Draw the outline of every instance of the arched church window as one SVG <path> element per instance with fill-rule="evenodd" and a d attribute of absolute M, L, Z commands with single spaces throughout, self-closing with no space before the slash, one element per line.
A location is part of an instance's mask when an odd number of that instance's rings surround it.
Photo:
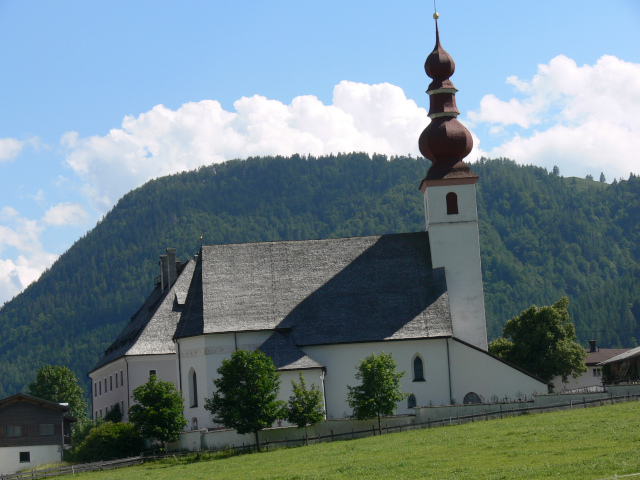
<path fill-rule="evenodd" d="M 463 402 L 465 404 L 478 404 L 482 403 L 482 401 L 479 395 L 474 392 L 470 392 L 465 395 Z"/>
<path fill-rule="evenodd" d="M 192 430 L 198 430 L 198 421 L 196 417 L 193 417 L 192 420 Z"/>
<path fill-rule="evenodd" d="M 413 369 L 414 377 L 413 381 L 425 381 L 423 370 L 423 362 L 421 358 L 422 357 L 417 356 L 414 358 L 413 365 Z"/>
<path fill-rule="evenodd" d="M 407 408 L 411 409 L 412 408 L 416 407 L 417 403 L 417 400 L 414 394 L 410 394 L 407 400 Z"/>
<path fill-rule="evenodd" d="M 457 194 L 453 192 L 449 192 L 446 196 L 447 212 L 448 215 L 457 214 L 459 213 L 458 208 L 458 203 Z"/>
<path fill-rule="evenodd" d="M 189 385 L 189 389 L 190 407 L 198 407 L 197 384 L 197 380 L 196 373 L 193 367 L 189 371 L 188 381 Z"/>

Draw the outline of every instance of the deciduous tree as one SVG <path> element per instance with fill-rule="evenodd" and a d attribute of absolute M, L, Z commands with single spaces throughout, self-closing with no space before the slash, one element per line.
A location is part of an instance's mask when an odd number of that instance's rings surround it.
<path fill-rule="evenodd" d="M 356 379 L 362 381 L 361 385 L 354 387 L 349 386 L 348 403 L 353 409 L 354 416 L 358 419 L 378 418 L 379 433 L 381 434 L 381 416 L 394 414 L 397 402 L 404 400 L 409 395 L 400 391 L 400 380 L 405 372 L 397 372 L 395 362 L 391 354 L 385 354 L 384 352 L 379 355 L 373 354 L 369 357 L 361 361 L 357 368 Z"/>
<path fill-rule="evenodd" d="M 77 418 L 77 422 L 73 425 L 74 432 L 82 427 L 89 422 L 86 412 L 87 405 L 85 401 L 82 388 L 78 385 L 78 381 L 74 373 L 67 366 L 50 365 L 46 365 L 39 368 L 36 373 L 36 379 L 28 385 L 28 393 L 35 397 L 59 403 L 68 403 L 71 415 Z"/>
<path fill-rule="evenodd" d="M 183 415 L 183 397 L 181 392 L 177 391 L 173 383 L 158 380 L 156 375 L 151 375 L 148 382 L 134 389 L 132 394 L 135 404 L 129 408 L 129 421 L 134 424 L 144 437 L 162 442 L 168 442 L 175 441 L 178 437 L 178 433 L 186 426 L 187 422 Z"/>
<path fill-rule="evenodd" d="M 220 423 L 227 427 L 236 429 L 239 434 L 254 433 L 258 451 L 260 451 L 258 432 L 263 429 L 271 426 L 276 419 L 282 418 L 287 414 L 284 410 L 284 402 L 277 400 L 280 384 L 279 375 L 272 360 L 262 352 L 258 350 L 251 352 L 244 350 L 238 350 L 233 353 L 230 359 L 225 359 L 217 371 L 220 377 L 213 380 L 216 390 L 211 398 L 205 400 L 205 408 L 212 413 L 215 421 Z"/>
<path fill-rule="evenodd" d="M 310 389 L 307 389 L 303 374 L 299 373 L 299 384 L 292 380 L 292 386 L 293 394 L 289 399 L 287 411 L 287 421 L 295 425 L 299 428 L 305 428 L 305 444 L 308 444 L 308 437 L 307 426 L 316 424 L 324 419 L 324 411 L 322 403 L 322 395 L 319 388 L 313 383 Z"/>
<path fill-rule="evenodd" d="M 552 387 L 551 379 L 559 375 L 565 383 L 570 375 L 576 378 L 587 370 L 585 364 L 586 350 L 576 342 L 575 327 L 570 321 L 568 310 L 568 299 L 564 297 L 553 305 L 540 307 L 533 306 L 507 322 L 503 331 L 503 336 L 490 343 L 489 348 L 490 353 L 500 357 L 536 375 Z"/>

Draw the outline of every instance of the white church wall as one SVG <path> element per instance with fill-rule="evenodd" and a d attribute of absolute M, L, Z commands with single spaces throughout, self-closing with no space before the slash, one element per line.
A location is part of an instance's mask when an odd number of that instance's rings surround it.
<path fill-rule="evenodd" d="M 486 402 L 490 402 L 494 395 L 501 400 L 505 397 L 515 401 L 518 396 L 530 396 L 534 394 L 543 394 L 547 392 L 546 384 L 506 364 L 486 353 L 452 339 L 449 343 L 451 366 L 452 395 L 456 403 L 463 403 L 466 395 L 471 392 L 475 393 Z"/>
<path fill-rule="evenodd" d="M 208 370 L 208 355 L 205 354 L 208 337 L 204 336 L 195 336 L 179 340 L 181 386 L 184 400 L 184 408 L 183 413 L 187 421 L 186 430 L 211 427 L 210 415 L 204 408 L 204 402 L 210 390 L 209 385 L 212 378 Z M 189 389 L 189 375 L 192 369 L 196 372 L 197 392 L 197 405 L 193 406 L 192 400 Z M 216 345 L 209 341 L 209 351 L 217 349 L 225 351 L 228 356 L 233 350 L 226 344 L 230 335 L 226 335 L 227 340 Z M 215 336 L 219 341 L 221 336 Z"/>
<path fill-rule="evenodd" d="M 454 336 L 485 350 L 487 349 L 486 321 L 482 279 L 478 223 L 475 184 L 461 185 L 431 186 L 426 188 L 424 197 L 433 268 L 444 267 L 447 285 Z M 457 195 L 459 214 L 447 214 L 446 195 L 451 192 Z"/>
<path fill-rule="evenodd" d="M 124 402 L 126 410 L 134 404 L 132 394 L 134 389 L 141 385 L 145 384 L 149 379 L 151 372 L 155 370 L 156 376 L 159 380 L 173 383 L 179 390 L 177 370 L 177 358 L 176 354 L 166 354 L 164 355 L 139 355 L 126 357 L 128 365 L 128 374 L 129 404 L 127 407 L 127 401 Z M 127 370 L 125 367 L 125 387 L 127 387 Z M 125 415 L 124 420 L 128 420 L 128 415 Z"/>
<path fill-rule="evenodd" d="M 311 388 L 312 384 L 315 384 L 323 395 L 322 403 L 324 409 L 324 394 L 323 390 L 324 386 L 324 375 L 321 368 L 312 368 L 314 369 L 280 371 L 280 388 L 278 396 L 278 399 L 288 403 L 289 399 L 293 394 L 292 384 L 292 380 L 299 384 L 301 373 L 304 377 L 307 390 Z"/>
<path fill-rule="evenodd" d="M 217 426 L 213 421 L 210 413 L 204 407 L 206 398 L 211 398 L 214 390 L 213 379 L 218 377 L 217 371 L 224 359 L 228 359 L 236 349 L 255 350 L 273 333 L 265 330 L 259 332 L 246 332 L 215 334 L 183 338 L 178 341 L 180 346 L 180 366 L 184 404 L 184 415 L 188 422 L 187 429 L 210 428 Z M 198 386 L 198 401 L 197 406 L 193 407 L 189 393 L 189 373 L 193 367 L 195 372 Z"/>
<path fill-rule="evenodd" d="M 352 411 L 347 402 L 348 389 L 346 385 L 355 386 L 360 383 L 355 379 L 356 369 L 361 360 L 375 353 L 391 353 L 396 363 L 398 371 L 405 371 L 401 384 L 401 391 L 415 394 L 417 405 L 439 404 L 449 404 L 446 345 L 443 339 L 422 339 L 416 340 L 316 346 L 304 347 L 304 351 L 311 357 L 326 366 L 325 387 L 328 419 L 335 419 L 350 416 Z M 425 381 L 413 381 L 413 361 L 417 353 L 422 357 Z M 413 413 L 413 409 L 409 409 L 406 400 L 398 404 L 396 413 L 401 414 Z"/>

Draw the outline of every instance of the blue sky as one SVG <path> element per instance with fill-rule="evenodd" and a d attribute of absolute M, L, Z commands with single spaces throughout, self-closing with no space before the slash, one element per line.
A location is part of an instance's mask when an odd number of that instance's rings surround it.
<path fill-rule="evenodd" d="M 123 194 L 154 177 L 228 159 L 267 154 L 322 153 L 354 150 L 392 154 L 417 154 L 417 136 L 428 123 L 427 79 L 422 66 L 434 43 L 433 2 L 346 1 L 302 2 L 298 1 L 174 2 L 0 1 L 0 249 L 0 304 L 20 292 L 106 213 Z M 549 168 L 557 164 L 564 176 L 606 175 L 608 181 L 640 172 L 640 1 L 589 1 L 437 1 L 442 44 L 457 62 L 454 76 L 461 119 L 473 133 L 475 144 L 470 161 L 481 155 L 500 156 Z"/>

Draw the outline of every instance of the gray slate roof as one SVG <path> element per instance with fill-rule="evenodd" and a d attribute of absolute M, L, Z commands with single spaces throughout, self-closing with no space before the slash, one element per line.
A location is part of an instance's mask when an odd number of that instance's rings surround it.
<path fill-rule="evenodd" d="M 133 315 L 130 321 L 91 371 L 95 370 L 126 355 L 165 354 L 175 353 L 176 349 L 172 339 L 179 320 L 188 289 L 191 283 L 196 264 L 195 260 L 190 260 L 186 263 L 182 264 L 180 273 L 171 288 L 166 288 L 162 293 L 160 285 L 156 286 L 141 308 Z"/>
<path fill-rule="evenodd" d="M 444 269 L 432 269 L 428 232 L 319 240 L 274 242 L 205 246 L 201 251 L 175 338 L 197 335 L 235 331 L 277 330 L 286 331 L 290 342 L 298 346 L 324 344 L 451 336 L 452 328 Z"/>
<path fill-rule="evenodd" d="M 275 332 L 258 348 L 273 360 L 277 370 L 292 370 L 316 368 L 322 368 L 323 365 L 310 357 L 297 347 L 291 343 L 292 342 L 279 332 Z"/>

